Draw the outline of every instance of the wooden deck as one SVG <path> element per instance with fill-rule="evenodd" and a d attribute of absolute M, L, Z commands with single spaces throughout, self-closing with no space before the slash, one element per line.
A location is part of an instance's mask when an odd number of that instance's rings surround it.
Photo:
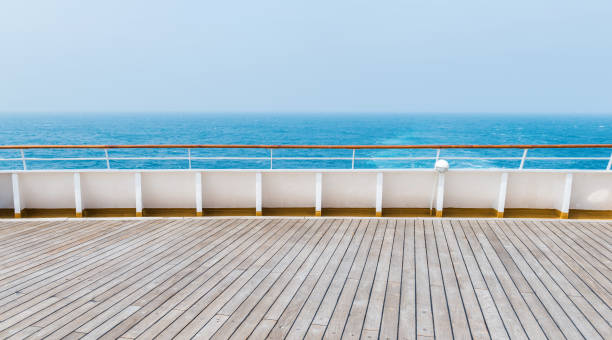
<path fill-rule="evenodd" d="M 606 222 L 535 220 L 435 219 L 230 218 L 188 219 L 11 221 L 0 221 L 0 338 L 103 338 L 107 339 L 230 338 L 280 338 L 445 339 L 457 338 L 612 339 L 612 261 L 612 223 Z"/>

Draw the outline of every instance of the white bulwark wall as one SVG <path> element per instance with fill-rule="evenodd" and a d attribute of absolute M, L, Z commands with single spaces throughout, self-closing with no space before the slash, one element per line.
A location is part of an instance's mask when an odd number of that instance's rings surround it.
<path fill-rule="evenodd" d="M 282 208 L 377 208 L 428 208 L 432 207 L 493 209 L 502 212 L 506 209 L 553 209 L 566 214 L 569 209 L 612 211 L 612 171 L 494 170 L 451 170 L 444 174 L 443 187 L 438 186 L 437 172 L 427 169 L 407 170 L 215 170 L 207 171 L 185 170 L 96 170 L 72 171 L 32 171 L 0 172 L 0 209 L 14 209 L 16 214 L 24 209 L 66 209 L 155 208 L 184 208 L 204 210 L 215 208 Z M 317 190 L 317 175 L 321 177 L 320 190 Z M 442 197 L 437 197 L 436 192 L 444 193 Z"/>

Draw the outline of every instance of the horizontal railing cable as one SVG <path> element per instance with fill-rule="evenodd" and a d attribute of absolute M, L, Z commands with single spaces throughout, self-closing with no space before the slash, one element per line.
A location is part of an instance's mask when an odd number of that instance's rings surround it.
<path fill-rule="evenodd" d="M 106 162 L 106 168 L 111 170 L 111 161 L 188 161 L 188 169 L 192 169 L 192 161 L 268 161 L 271 169 L 274 165 L 273 160 L 280 161 L 350 161 L 350 169 L 355 169 L 355 161 L 435 161 L 442 159 L 460 161 L 520 161 L 519 170 L 524 169 L 525 161 L 607 161 L 605 170 L 611 170 L 612 162 L 612 155 L 608 157 L 564 156 L 528 156 L 528 150 L 539 149 L 612 149 L 612 144 L 550 144 L 546 145 L 528 144 L 504 145 L 236 145 L 214 144 L 168 144 L 166 145 L 1 145 L 0 150 L 19 150 L 21 157 L 0 158 L 0 161 L 7 161 L 22 162 L 22 170 L 27 170 L 29 161 L 61 162 L 66 161 L 85 161 Z M 104 149 L 104 157 L 39 157 L 27 157 L 23 150 L 36 150 L 39 149 Z M 454 156 L 440 157 L 440 151 L 447 149 L 523 149 L 522 157 L 518 156 Z M 273 149 L 321 149 L 352 150 L 352 156 L 274 156 Z M 192 149 L 269 149 L 269 156 L 198 156 L 193 154 Z M 109 156 L 110 149 L 114 150 L 127 149 L 186 149 L 186 156 L 177 155 L 159 156 Z M 418 149 L 429 149 L 437 151 L 435 156 L 399 156 L 391 155 L 386 157 L 377 155 L 369 156 L 357 156 L 355 150 L 383 150 L 385 149 L 405 150 Z"/>

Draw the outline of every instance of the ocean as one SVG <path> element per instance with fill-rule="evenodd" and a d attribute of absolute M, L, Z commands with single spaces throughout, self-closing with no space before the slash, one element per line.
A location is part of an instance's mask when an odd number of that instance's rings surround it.
<path fill-rule="evenodd" d="M 556 114 L 290 114 L 204 114 L 188 113 L 74 114 L 5 114 L 0 115 L 0 145 L 30 144 L 314 144 L 369 144 L 374 145 L 397 144 L 593 144 L 612 143 L 612 115 Z M 189 166 L 186 160 L 110 160 L 111 169 L 185 169 Z M 525 168 L 605 169 L 608 160 L 527 160 Z M 207 169 L 246 168 L 270 168 L 270 160 L 192 160 L 192 168 Z M 27 164 L 28 169 L 65 169 L 106 168 L 105 160 L 85 161 L 63 161 L 29 160 Z M 273 162 L 274 169 L 295 168 L 351 168 L 351 160 L 279 160 Z M 354 168 L 427 168 L 433 166 L 433 160 L 357 160 Z M 530 150 L 528 156 L 589 157 L 610 158 L 611 149 L 555 149 L 551 150 Z M 66 157 L 104 157 L 104 150 L 26 150 L 24 156 L 35 158 Z M 521 157 L 523 150 L 442 150 L 440 157 Z M 109 157 L 187 156 L 186 149 L 135 149 L 131 150 L 109 150 Z M 520 160 L 450 160 L 451 168 L 517 168 Z M 436 150 L 358 150 L 355 157 L 399 157 L 403 156 L 434 157 Z M 352 157 L 352 150 L 274 150 L 274 157 L 302 156 L 307 157 Z M 269 157 L 269 150 L 194 150 L 191 156 Z M 21 160 L 0 161 L 0 169 L 22 169 Z M 2 159 L 22 157 L 18 150 L 5 150 L 0 153 Z"/>

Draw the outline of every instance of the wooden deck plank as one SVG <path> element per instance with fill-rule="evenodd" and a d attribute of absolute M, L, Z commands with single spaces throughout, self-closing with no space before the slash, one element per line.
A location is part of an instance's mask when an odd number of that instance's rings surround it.
<path fill-rule="evenodd" d="M 95 294 L 93 291 L 96 285 L 100 285 L 112 279 L 114 275 L 120 274 L 123 271 L 115 270 L 115 272 L 109 273 L 108 277 L 105 277 L 101 280 L 84 280 L 82 281 L 72 280 L 80 283 L 70 286 L 67 281 L 61 282 L 59 286 L 36 297 L 11 309 L 11 314 L 16 310 L 28 307 L 31 308 L 32 302 L 44 298 L 51 296 L 62 297 L 62 302 L 41 310 L 33 317 L 28 318 L 28 320 L 23 320 L 32 323 L 37 322 L 40 327 L 42 324 L 39 319 L 51 314 L 55 317 L 60 317 L 62 310 L 66 311 L 67 304 L 75 301 L 79 299 L 84 303 L 94 298 Z M 162 245 L 166 242 L 171 242 L 175 238 L 164 238 L 162 242 L 157 242 Z M 129 269 L 133 262 L 128 265 L 123 265 L 121 269 L 124 270 Z M 147 247 L 147 250 L 153 250 L 153 247 Z M 146 247 L 146 245 L 141 245 L 141 247 Z M 139 248 L 134 248 L 135 252 Z M 147 262 L 144 266 L 148 266 Z M 10 315 L 8 312 L 6 315 Z"/>
<path fill-rule="evenodd" d="M 509 230 L 515 237 L 516 245 L 519 239 L 537 262 L 553 279 L 560 287 L 566 295 L 572 299 L 586 316 L 589 316 L 589 320 L 603 335 L 610 332 L 609 321 L 597 321 L 600 320 L 611 320 L 612 316 L 612 312 L 607 304 L 583 281 L 558 257 L 551 251 L 536 237 L 530 233 L 529 229 L 516 222 L 505 223 Z"/>
<path fill-rule="evenodd" d="M 509 257 L 507 253 L 503 252 L 497 253 L 480 227 L 480 221 L 475 221 L 470 223 L 471 230 L 467 234 L 472 233 L 480 244 L 483 253 L 508 297 L 508 299 L 515 310 L 522 325 L 528 336 L 532 338 L 545 338 L 546 329 L 553 333 L 555 329 L 550 317 L 545 309 L 541 308 L 538 300 L 534 298 L 532 289 L 528 284 Z"/>
<path fill-rule="evenodd" d="M 415 220 L 405 220 L 403 233 L 404 237 L 403 244 L 403 252 L 401 278 L 399 314 L 397 336 L 400 340 L 416 339 L 417 331 L 417 327 L 416 323 L 417 317 L 416 302 L 415 247 Z"/>
<path fill-rule="evenodd" d="M 353 301 L 359 285 L 360 279 L 363 273 L 366 262 L 374 240 L 374 236 L 379 228 L 378 221 L 374 220 L 369 220 L 368 228 L 359 248 L 358 252 L 352 265 L 333 312 L 327 326 L 324 337 L 328 339 L 341 339 L 351 308 Z"/>
<path fill-rule="evenodd" d="M 447 297 L 441 269 L 440 261 L 438 256 L 437 245 L 434 231 L 433 220 L 429 219 L 424 221 L 426 250 L 427 256 L 427 262 L 429 274 L 429 283 L 431 304 L 433 316 L 434 328 L 434 333 L 435 337 L 446 339 L 450 339 L 453 335 L 453 331 L 450 319 Z"/>
<path fill-rule="evenodd" d="M 318 339 L 363 338 L 367 339 L 490 338 L 612 338 L 612 281 L 612 224 L 600 221 L 567 221 L 431 218 L 219 218 L 82 220 L 72 219 L 17 221 L 0 221 L 0 338 L 17 339 L 66 338 L 139 339 L 185 337 L 226 339 L 297 338 Z"/>
<path fill-rule="evenodd" d="M 447 243 L 440 220 L 436 220 L 432 222 L 434 235 L 437 245 L 438 256 L 447 299 L 448 309 L 454 337 L 463 339 L 472 338 L 471 331 L 468 323 L 467 314 L 458 284 L 457 277 L 450 255 Z"/>
<path fill-rule="evenodd" d="M 184 325 L 190 321 L 190 315 L 208 301 L 211 301 L 222 292 L 224 288 L 229 286 L 245 272 L 240 266 L 255 263 L 262 258 L 266 258 L 281 248 L 283 242 L 295 237 L 294 233 L 299 231 L 298 224 L 284 220 L 271 224 L 273 228 L 262 237 L 258 237 L 253 243 L 247 244 L 246 248 L 237 250 L 239 255 L 231 256 L 209 268 L 202 274 L 197 273 L 193 280 L 180 281 L 163 295 L 156 297 L 154 292 L 150 297 L 155 297 L 147 307 L 151 313 L 124 333 L 124 337 L 151 337 L 160 332 L 176 332 L 180 331 L 179 325 Z M 159 323 L 169 323 L 167 328 L 159 327 Z M 164 299 L 168 299 L 163 304 L 159 305 Z M 177 313 L 173 311 L 178 309 L 182 313 Z"/>
<path fill-rule="evenodd" d="M 478 269 L 484 279 L 486 286 L 478 288 L 489 291 L 504 324 L 506 330 L 511 338 L 516 338 L 525 339 L 528 337 L 524 328 L 519 320 L 519 316 L 502 284 L 499 280 L 496 273 L 485 254 L 480 243 L 473 232 L 470 226 L 470 221 L 465 221 L 461 220 L 459 230 L 462 233 L 457 237 L 465 238 L 468 242 L 478 265 Z"/>
<path fill-rule="evenodd" d="M 478 227 L 484 233 L 484 237 L 490 244 L 514 282 L 520 282 L 529 287 L 529 291 L 521 291 L 521 294 L 542 329 L 549 338 L 562 338 L 564 333 L 572 338 L 579 338 L 582 336 L 575 326 L 536 275 L 506 239 L 498 237 L 491 228 L 491 221 L 481 221 Z"/>
<path fill-rule="evenodd" d="M 271 331 L 269 336 L 273 338 L 279 337 L 283 338 L 288 335 L 292 327 L 315 287 L 325 268 L 329 262 L 341 240 L 344 236 L 350 224 L 350 220 L 345 220 L 339 230 L 328 243 L 317 260 L 306 275 L 303 279 L 299 287 L 288 304 L 284 302 L 280 304 L 275 303 L 270 309 L 266 315 L 266 319 L 276 319 L 277 322 Z M 303 331 L 307 331 L 308 324 Z"/>
<path fill-rule="evenodd" d="M 174 308 L 180 302 L 205 284 L 213 284 L 215 275 L 220 280 L 228 275 L 239 263 L 258 249 L 267 240 L 278 232 L 282 232 L 283 228 L 275 228 L 278 221 L 261 221 L 257 223 L 248 223 L 237 239 L 228 239 L 232 246 L 226 246 L 224 250 L 218 254 L 226 254 L 226 257 L 210 266 L 206 266 L 207 260 L 201 263 L 185 276 L 181 277 L 174 277 L 160 285 L 140 298 L 135 304 L 143 307 L 138 311 L 108 332 L 104 337 L 111 338 L 123 335 L 127 337 L 134 337 L 140 334 L 150 327 L 167 313 L 176 313 Z M 240 240 L 244 237 L 244 241 Z"/>
<path fill-rule="evenodd" d="M 270 271 L 259 271 L 266 265 L 271 269 L 284 258 L 291 259 L 301 252 L 303 248 L 312 244 L 308 242 L 299 242 L 297 237 L 293 242 L 285 243 L 275 251 L 259 258 L 254 265 L 244 271 L 244 273 L 229 286 L 221 292 L 216 293 L 216 297 L 210 299 L 209 302 L 205 300 L 198 301 L 199 305 L 194 308 L 189 308 L 186 312 L 188 316 L 188 322 L 177 335 L 179 337 L 208 336 L 212 336 L 217 329 L 214 324 L 207 324 L 219 311 L 228 302 L 232 299 L 234 295 L 254 277 L 256 281 L 266 276 Z M 316 244 L 314 252 L 316 258 L 323 250 L 328 241 L 333 237 L 342 231 L 340 223 L 333 223 L 330 221 L 323 223 L 323 227 L 318 229 L 316 234 L 310 240 Z M 161 337 L 175 333 L 160 333 Z M 316 259 L 309 261 L 315 263 Z"/>
<path fill-rule="evenodd" d="M 226 240 L 231 245 L 220 245 L 225 248 L 215 255 L 197 264 L 191 272 L 181 277 L 175 277 L 165 282 L 141 297 L 134 303 L 142 308 L 107 333 L 104 337 L 117 337 L 121 335 L 128 337 L 135 337 L 143 332 L 168 313 L 175 315 L 175 307 L 184 299 L 193 294 L 204 285 L 214 285 L 215 275 L 220 280 L 225 277 L 243 260 L 255 251 L 267 240 L 278 232 L 282 232 L 284 228 L 276 228 L 279 221 L 261 221 L 257 223 L 247 223 L 238 236 Z M 227 256 L 215 263 L 209 261 L 222 254 Z"/>
<path fill-rule="evenodd" d="M 114 315 L 113 308 L 120 309 L 122 305 L 126 308 L 134 298 L 135 294 L 161 281 L 165 277 L 172 275 L 181 269 L 181 263 L 210 250 L 211 245 L 220 238 L 205 237 L 224 232 L 222 228 L 211 235 L 204 234 L 202 238 L 195 238 L 189 247 L 180 247 L 163 257 L 164 261 L 155 258 L 151 259 L 155 266 L 148 266 L 136 274 L 126 273 L 91 292 L 86 296 L 80 298 L 76 305 L 88 299 L 99 302 L 91 309 L 81 313 L 79 317 L 74 319 L 61 318 L 70 322 L 64 324 L 54 321 L 43 319 L 36 324 L 43 327 L 37 335 L 41 336 L 46 332 L 59 332 L 63 334 L 72 328 L 79 327 L 89 328 L 96 327 L 108 317 Z M 75 307 L 75 303 L 63 307 L 63 314 Z M 178 261 L 185 256 L 189 256 L 186 260 Z M 63 326 L 58 330 L 58 324 Z M 56 317 L 56 312 L 52 317 Z"/>
<path fill-rule="evenodd" d="M 587 338 L 596 338 L 601 336 L 593 327 L 571 300 L 554 281 L 515 235 L 509 233 L 503 224 L 492 221 L 490 221 L 489 225 L 491 229 L 507 249 L 522 272 L 529 273 L 529 281 L 537 294 L 555 319 L 557 324 L 566 335 L 570 335 L 574 338 L 584 337 Z"/>
<path fill-rule="evenodd" d="M 1 299 L 2 306 L 0 308 L 0 313 L 18 306 L 23 306 L 27 299 L 34 297 L 38 297 L 44 294 L 60 294 L 64 293 L 66 288 L 71 287 L 75 287 L 71 284 L 79 284 L 83 285 L 88 283 L 92 277 L 106 276 L 106 268 L 118 262 L 123 257 L 132 255 L 144 245 L 140 240 L 139 243 L 134 243 L 129 252 L 119 253 L 115 247 L 115 255 L 103 257 L 104 261 L 99 261 L 81 269 L 68 275 L 63 275 L 61 280 L 50 281 L 46 280 L 35 283 L 30 282 L 29 286 L 20 288 L 20 295 L 11 297 L 11 296 Z M 172 230 L 171 225 L 165 225 L 158 233 L 152 232 L 147 235 L 153 237 L 150 242 L 168 233 L 163 233 L 164 229 L 168 229 L 171 234 Z"/>
<path fill-rule="evenodd" d="M 362 338 L 379 338 L 383 312 L 385 305 L 393 303 L 392 301 L 386 301 L 386 292 L 388 283 L 393 247 L 395 240 L 396 221 L 388 221 L 377 266 L 373 284 L 363 325 Z M 400 288 L 399 285 L 395 287 Z"/>
<path fill-rule="evenodd" d="M 469 327 L 470 336 L 476 339 L 489 339 L 490 335 L 481 308 L 478 298 L 478 294 L 475 291 L 473 286 L 464 260 L 451 225 L 449 221 L 442 221 L 439 235 L 445 238 L 445 243 L 447 248 L 449 258 L 453 268 L 457 285 L 461 295 L 462 305 L 465 311 Z M 506 336 L 501 320 L 498 317 L 497 311 L 494 312 L 495 323 L 491 322 L 490 327 L 497 338 L 501 338 Z"/>
<path fill-rule="evenodd" d="M 564 262 L 570 269 L 577 276 L 599 296 L 604 298 L 607 305 L 612 305 L 612 297 L 610 294 L 610 290 L 606 289 L 606 283 L 609 283 L 608 279 L 602 276 L 600 272 L 574 251 L 570 249 L 560 240 L 553 235 L 546 229 L 538 225 L 538 222 L 526 222 L 522 224 L 534 234 L 544 245 Z"/>
<path fill-rule="evenodd" d="M 386 290 L 380 327 L 379 339 L 394 339 L 398 337 L 398 330 L 400 318 L 400 306 L 401 290 L 403 269 L 404 245 L 405 219 L 395 221 L 395 230 Z"/>
<path fill-rule="evenodd" d="M 366 316 L 368 304 L 374 281 L 379 258 L 387 227 L 387 221 L 378 221 L 379 226 L 374 237 L 362 274 L 360 278 L 358 287 L 352 303 L 342 336 L 343 339 L 352 338 L 360 338 L 362 333 L 364 320 Z"/>
<path fill-rule="evenodd" d="M 580 248 L 581 253 L 585 255 L 589 262 L 597 261 L 602 270 L 603 274 L 609 277 L 611 272 L 612 262 L 608 256 L 610 249 L 606 249 L 597 241 L 592 239 L 589 235 L 584 232 L 583 228 L 568 228 L 562 224 L 554 222 L 544 224 L 554 233 L 575 249 Z"/>
<path fill-rule="evenodd" d="M 302 338 L 304 337 L 319 306 L 339 265 L 344 257 L 346 252 L 353 240 L 360 224 L 358 220 L 346 221 L 350 223 L 348 228 L 343 237 L 328 261 L 323 271 L 312 271 L 308 276 L 318 277 L 317 281 L 294 321 L 292 326 L 286 338 Z M 236 324 L 227 323 L 215 334 L 215 338 L 223 339 L 229 337 L 230 333 L 234 339 L 243 339 L 248 335 L 246 329 L 242 328 L 240 332 L 234 332 L 238 326 L 244 325 L 244 319 L 231 320 Z M 251 310 L 254 304 L 246 302 L 240 307 Z M 253 310 L 250 314 L 254 314 L 258 312 Z M 280 270 L 285 271 L 285 269 L 279 268 Z M 242 313 L 238 313 L 237 316 Z"/>
<path fill-rule="evenodd" d="M 314 229 L 303 236 L 298 235 L 299 239 L 296 244 L 281 261 L 273 261 L 266 264 L 269 270 L 263 273 L 275 278 L 282 272 L 275 270 L 275 266 L 286 267 L 294 262 L 295 266 L 291 266 L 291 270 L 284 272 L 283 281 L 293 275 L 297 269 L 304 265 L 304 262 L 312 263 L 313 256 L 317 257 L 322 248 L 321 240 L 326 243 L 339 229 L 337 224 L 333 224 L 328 221 L 325 223 L 317 224 Z M 203 322 L 192 322 L 180 333 L 185 334 L 195 334 L 199 337 L 211 337 L 223 324 L 213 324 L 198 316 Z M 209 314 L 217 313 L 227 301 L 231 301 L 232 297 L 228 296 L 225 300 L 218 300 L 216 309 L 208 311 Z"/>

